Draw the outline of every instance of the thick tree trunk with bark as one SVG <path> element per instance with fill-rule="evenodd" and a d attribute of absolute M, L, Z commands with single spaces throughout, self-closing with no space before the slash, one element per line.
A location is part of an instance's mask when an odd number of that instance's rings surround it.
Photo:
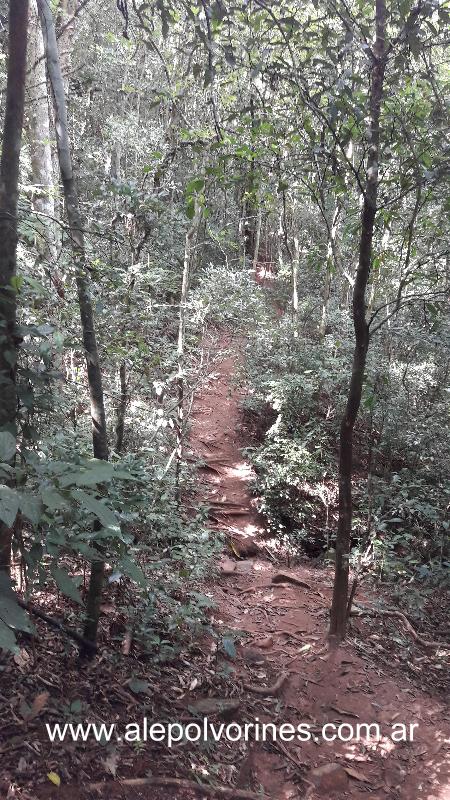
<path fill-rule="evenodd" d="M 17 399 L 15 379 L 18 341 L 16 330 L 16 292 L 13 281 L 16 271 L 18 183 L 24 111 L 28 13 L 28 0 L 9 0 L 9 28 L 7 85 L 0 171 L 0 428 L 16 433 L 15 421 L 17 410 Z M 12 529 L 0 521 L 0 569 L 9 569 L 11 552 Z"/>
<path fill-rule="evenodd" d="M 369 277 L 372 258 L 372 244 L 377 204 L 380 131 L 380 115 L 386 60 L 386 13 L 385 0 L 376 0 L 376 39 L 372 57 L 370 104 L 370 135 L 366 183 L 362 213 L 358 267 L 353 292 L 353 315 L 355 334 L 355 346 L 348 398 L 340 429 L 339 484 L 339 518 L 336 542 L 336 563 L 329 635 L 339 641 L 343 639 L 346 633 L 349 577 L 349 559 L 351 543 L 352 515 L 353 432 L 360 406 L 369 338 L 369 330 L 366 318 L 366 289 Z"/>
<path fill-rule="evenodd" d="M 108 460 L 108 447 L 106 422 L 101 372 L 96 337 L 93 311 L 90 294 L 89 270 L 86 256 L 83 231 L 75 180 L 73 172 L 68 132 L 66 100 L 52 13 L 46 0 L 37 0 L 46 51 L 48 74 L 53 94 L 55 123 L 59 162 L 70 233 L 73 256 L 76 270 L 76 282 L 87 371 L 91 410 L 93 449 L 95 458 Z M 98 625 L 101 594 L 104 572 L 104 563 L 100 559 L 92 563 L 86 611 L 86 619 L 84 635 L 87 640 L 95 642 Z"/>

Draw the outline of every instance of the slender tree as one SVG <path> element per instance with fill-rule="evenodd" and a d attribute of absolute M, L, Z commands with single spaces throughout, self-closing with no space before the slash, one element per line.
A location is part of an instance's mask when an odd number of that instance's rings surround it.
<path fill-rule="evenodd" d="M 93 448 L 94 458 L 108 460 L 108 444 L 101 369 L 96 338 L 94 317 L 90 294 L 89 272 L 76 184 L 73 171 L 68 129 L 67 111 L 64 84 L 60 63 L 52 11 L 46 0 L 38 0 L 38 6 L 45 46 L 48 73 L 53 98 L 56 136 L 60 169 L 69 226 L 72 249 L 76 272 L 76 282 L 90 398 Z M 100 608 L 101 593 L 104 579 L 104 562 L 100 559 L 92 562 L 87 602 L 84 636 L 90 641 L 96 640 Z"/>
<path fill-rule="evenodd" d="M 19 341 L 16 330 L 16 288 L 14 284 L 18 235 L 18 222 L 17 215 L 19 168 L 24 112 L 28 14 L 28 0 L 9 0 L 9 31 L 7 84 L 0 173 L 0 429 L 16 433 L 15 421 L 17 410 L 17 399 L 15 379 L 17 352 Z M 0 522 L 0 568 L 8 569 L 10 564 L 12 531 L 4 522 Z"/>
<path fill-rule="evenodd" d="M 183 455 L 184 433 L 184 394 L 185 382 L 184 375 L 186 308 L 190 286 L 193 258 L 193 251 L 198 232 L 201 219 L 201 206 L 195 199 L 194 214 L 191 223 L 186 233 L 181 294 L 178 325 L 177 358 L 178 367 L 177 378 L 177 410 L 176 433 L 176 490 L 178 499 L 180 499 L 180 472 Z"/>
<path fill-rule="evenodd" d="M 39 254 L 50 261 L 56 261 L 55 233 L 54 226 L 55 208 L 53 178 L 52 152 L 50 140 L 50 125 L 46 70 L 44 47 L 36 0 L 31 0 L 30 11 L 27 87 L 27 128 L 31 154 L 31 162 L 33 183 L 36 188 L 33 203 L 34 210 L 40 215 L 41 228 L 44 235 L 39 237 L 36 243 Z M 52 274 L 52 281 L 61 292 L 61 285 L 57 276 Z"/>
<path fill-rule="evenodd" d="M 349 575 L 349 556 L 351 540 L 352 512 L 353 433 L 360 406 L 364 379 L 364 373 L 369 342 L 369 327 L 366 317 L 366 288 L 368 283 L 372 259 L 372 245 L 377 205 L 379 174 L 380 117 L 386 62 L 386 9 L 385 0 L 376 0 L 375 11 L 376 38 L 372 53 L 370 108 L 369 146 L 366 169 L 366 180 L 363 201 L 358 266 L 353 291 L 353 318 L 355 337 L 352 370 L 346 406 L 340 428 L 339 483 L 339 517 L 336 544 L 336 562 L 329 634 L 339 640 L 344 637 L 346 631 Z"/>

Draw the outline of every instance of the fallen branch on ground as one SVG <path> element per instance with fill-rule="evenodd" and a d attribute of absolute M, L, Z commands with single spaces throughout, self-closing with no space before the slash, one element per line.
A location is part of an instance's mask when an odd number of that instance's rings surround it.
<path fill-rule="evenodd" d="M 397 618 L 401 620 L 410 634 L 414 639 L 419 644 L 425 648 L 434 649 L 443 649 L 450 650 L 450 645 L 443 642 L 425 640 L 417 633 L 407 618 L 402 612 L 394 610 L 377 609 L 367 605 L 354 604 L 354 610 L 353 614 L 365 614 L 375 616 L 379 615 Z"/>
<path fill-rule="evenodd" d="M 201 793 L 205 796 L 227 798 L 238 800 L 261 800 L 261 795 L 253 792 L 220 785 L 212 786 L 194 781 L 172 777 L 158 776 L 151 776 L 146 778 L 122 779 L 115 784 L 110 781 L 93 783 L 89 784 L 90 791 L 97 791 L 110 790 L 113 785 L 134 788 L 149 786 L 172 786 Z M 269 800 L 267 794 L 265 800 Z"/>
<path fill-rule="evenodd" d="M 286 673 L 282 673 L 275 683 L 271 686 L 265 687 L 258 686 L 251 684 L 244 683 L 244 689 L 251 692 L 259 694 L 263 696 L 276 695 L 283 685 L 289 676 L 289 672 L 284 672 Z"/>
<path fill-rule="evenodd" d="M 88 640 L 76 631 L 59 621 L 49 616 L 44 612 L 35 606 L 25 602 L 16 597 L 16 601 L 20 607 L 42 620 L 51 627 L 55 628 L 63 633 L 67 636 L 75 641 L 86 649 L 93 653 L 97 652 L 97 645 L 94 643 Z"/>

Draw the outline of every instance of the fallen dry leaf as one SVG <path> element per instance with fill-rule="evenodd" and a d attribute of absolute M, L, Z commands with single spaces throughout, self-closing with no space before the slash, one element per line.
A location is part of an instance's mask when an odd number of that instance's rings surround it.
<path fill-rule="evenodd" d="M 47 704 L 49 697 L 49 692 L 45 691 L 46 692 L 39 693 L 35 698 L 31 706 L 29 713 L 27 713 L 25 717 L 26 721 L 30 721 L 36 717 L 44 709 Z"/>
<path fill-rule="evenodd" d="M 52 783 L 56 786 L 60 787 L 61 781 L 60 776 L 56 773 L 52 771 L 48 773 L 47 772 L 47 777 L 51 783 Z"/>
<path fill-rule="evenodd" d="M 116 778 L 116 774 L 118 765 L 118 752 L 114 751 L 110 753 L 103 761 L 106 771 L 111 773 Z"/>
<path fill-rule="evenodd" d="M 356 780 L 370 784 L 374 782 L 368 778 L 363 774 L 355 769 L 351 767 L 344 766 L 345 772 L 352 778 Z"/>

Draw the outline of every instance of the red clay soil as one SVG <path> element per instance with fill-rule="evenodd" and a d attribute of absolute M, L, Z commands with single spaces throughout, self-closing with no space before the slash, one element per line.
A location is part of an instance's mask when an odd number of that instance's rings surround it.
<path fill-rule="evenodd" d="M 195 405 L 191 442 L 194 449 L 204 462 L 203 499 L 210 503 L 212 517 L 220 529 L 230 534 L 234 544 L 221 564 L 222 575 L 213 591 L 218 606 L 214 621 L 236 632 L 246 644 L 239 647 L 234 667 L 254 698 L 253 715 L 266 722 L 308 724 L 314 734 L 310 742 L 252 743 L 239 770 L 237 785 L 246 788 L 262 787 L 272 800 L 328 797 L 361 800 L 443 800 L 450 798 L 449 761 L 450 710 L 441 697 L 418 688 L 398 665 L 397 657 L 389 657 L 389 639 L 398 635 L 398 621 L 357 619 L 348 641 L 342 647 L 329 651 L 326 640 L 332 581 L 331 569 L 317 569 L 307 564 L 295 568 L 295 578 L 311 587 L 271 581 L 283 569 L 268 558 L 262 522 L 255 511 L 251 488 L 254 477 L 251 467 L 241 455 L 239 403 L 242 395 L 232 382 L 240 356 L 236 353 L 223 359 Z M 365 738 L 361 729 L 361 741 L 325 742 L 321 735 L 323 724 L 346 725 L 342 730 L 343 738 L 351 736 L 349 725 L 378 722 L 382 736 L 380 742 Z M 416 724 L 413 741 L 394 742 L 391 737 L 393 724 Z M 432 663 L 436 656 L 412 643 L 411 663 Z M 241 541 L 257 543 L 260 551 L 251 558 L 237 559 Z M 280 690 L 264 697 L 254 689 L 273 685 L 282 676 L 287 676 Z M 324 766 L 325 775 L 313 771 Z M 402 646 L 393 642 L 393 652 Z M 226 337 L 219 345 L 230 344 Z M 330 737 L 335 729 L 327 728 Z"/>

